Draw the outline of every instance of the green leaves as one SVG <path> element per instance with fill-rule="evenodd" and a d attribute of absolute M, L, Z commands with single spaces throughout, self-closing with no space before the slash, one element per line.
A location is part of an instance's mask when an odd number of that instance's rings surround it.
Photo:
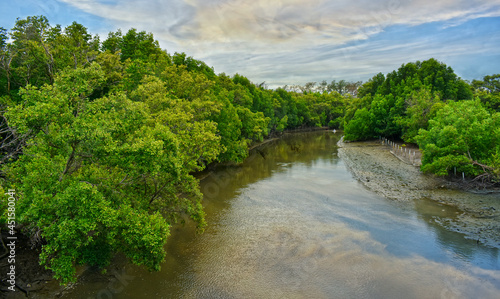
<path fill-rule="evenodd" d="M 144 31 L 138 32 L 136 28 L 132 28 L 124 35 L 122 35 L 121 29 L 114 33 L 113 32 L 109 33 L 108 38 L 102 43 L 102 51 L 109 51 L 112 53 L 120 52 L 122 62 L 128 59 L 145 61 L 151 56 L 149 55 L 159 54 L 161 51 L 159 44 L 154 38 L 152 34 Z"/>
<path fill-rule="evenodd" d="M 485 107 L 493 111 L 500 112 L 500 74 L 495 74 L 497 75 L 486 76 L 481 80 L 473 80 L 472 85 L 475 89 L 475 96 L 479 98 Z"/>
<path fill-rule="evenodd" d="M 346 124 L 354 120 L 358 125 L 361 121 L 354 119 L 354 110 L 364 108 L 371 113 L 374 127 L 374 134 L 368 131 L 366 135 L 358 135 L 362 130 L 357 130 L 357 134 L 350 134 L 349 130 L 356 129 L 353 125 L 346 125 L 346 137 L 356 135 L 361 140 L 381 136 L 397 138 L 402 138 L 407 142 L 413 142 L 419 128 L 427 128 L 427 122 L 434 110 L 439 107 L 438 103 L 442 100 L 467 100 L 472 98 L 471 88 L 462 80 L 456 76 L 452 69 L 434 59 L 430 59 L 425 61 L 405 64 L 396 71 L 389 73 L 385 78 L 383 74 L 378 74 L 359 88 L 358 96 L 363 97 L 361 101 L 353 104 L 358 106 L 348 110 L 344 119 Z"/>
<path fill-rule="evenodd" d="M 406 113 L 402 116 L 398 117 L 397 121 L 403 128 L 403 139 L 407 142 L 414 142 L 414 139 L 417 134 L 419 129 L 427 129 L 429 121 L 444 104 L 442 103 L 437 95 L 431 93 L 427 87 L 422 89 L 413 91 L 406 99 Z"/>
<path fill-rule="evenodd" d="M 198 154 L 213 160 L 217 154 L 217 138 L 204 135 L 208 131 L 215 132 L 215 124 L 199 122 L 190 123 L 197 135 L 174 134 L 161 116 L 163 110 L 151 115 L 147 103 L 130 101 L 124 94 L 119 93 L 93 100 L 89 97 L 105 78 L 99 66 L 94 64 L 88 68 L 68 71 L 57 76 L 54 85 L 40 88 L 29 87 L 22 93 L 23 103 L 9 109 L 6 114 L 11 124 L 20 131 L 29 132 L 32 136 L 20 159 L 4 169 L 10 183 L 15 185 L 19 193 L 19 220 L 30 225 L 32 231 L 38 231 L 47 243 L 42 249 L 41 262 L 54 271 L 56 277 L 64 283 L 73 280 L 75 263 L 86 263 L 106 266 L 114 252 L 123 251 L 134 263 L 146 265 L 150 269 L 158 269 L 165 254 L 163 249 L 168 233 L 169 223 L 181 213 L 189 214 L 202 228 L 205 223 L 199 202 L 201 197 L 188 172 L 199 168 L 196 160 L 187 152 L 196 145 L 208 147 L 199 150 Z M 207 146 L 215 140 L 216 145 Z M 182 143 L 192 143 L 183 147 Z"/>
<path fill-rule="evenodd" d="M 169 225 L 165 222 L 163 218 L 159 213 L 149 214 L 145 212 L 140 212 L 125 205 L 120 211 L 119 230 L 117 237 L 121 242 L 125 254 L 135 265 L 144 265 L 150 270 L 159 271 L 161 262 L 165 259 L 165 253 L 163 247 L 169 235 Z"/>
<path fill-rule="evenodd" d="M 498 168 L 495 158 L 500 146 L 500 115 L 496 113 L 492 115 L 477 101 L 450 102 L 437 112 L 435 117 L 430 120 L 428 130 L 421 129 L 415 138 L 421 149 L 423 149 L 422 170 L 439 175 L 448 175 L 455 167 L 458 172 L 464 172 L 470 176 L 478 176 L 486 173 L 494 176 L 498 179 Z"/>
<path fill-rule="evenodd" d="M 254 140 L 261 141 L 263 140 L 264 136 L 267 136 L 267 129 L 270 119 L 265 117 L 262 112 L 253 113 L 250 109 L 241 107 L 237 107 L 237 112 L 238 116 L 242 123 L 242 135 L 247 138 Z"/>
<path fill-rule="evenodd" d="M 369 138 L 373 138 L 375 134 L 373 126 L 373 119 L 370 113 L 367 108 L 363 108 L 356 111 L 354 117 L 345 127 L 345 140 L 359 140 Z"/>

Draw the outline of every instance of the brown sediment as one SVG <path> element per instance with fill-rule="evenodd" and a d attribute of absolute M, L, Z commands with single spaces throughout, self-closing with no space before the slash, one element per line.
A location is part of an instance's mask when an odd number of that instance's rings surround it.
<path fill-rule="evenodd" d="M 443 221 L 442 225 L 448 229 L 462 233 L 467 238 L 473 239 L 492 247 L 500 248 L 500 194 L 496 193 L 486 194 L 478 194 L 457 189 L 456 184 L 434 176 L 423 174 L 418 167 L 419 163 L 409 163 L 405 158 L 395 154 L 394 149 L 378 140 L 374 141 L 346 143 L 339 141 L 339 155 L 357 180 L 361 182 L 369 189 L 389 199 L 405 202 L 412 203 L 416 200 L 429 199 L 438 203 L 457 207 L 461 212 L 456 218 Z"/>
<path fill-rule="evenodd" d="M 5 298 L 52 298 L 58 292 L 63 289 L 52 277 L 53 275 L 52 271 L 46 269 L 39 264 L 40 247 L 32 248 L 28 237 L 19 232 L 16 234 L 15 247 L 15 254 L 9 263 L 9 258 L 10 254 L 0 259 L 0 269 L 2 279 L 0 282 L 0 297 Z M 9 271 L 11 266 L 15 266 L 15 280 L 14 291 L 7 289 L 12 285 L 7 280 L 6 275 Z M 1 235 L 4 241 L 7 241 L 7 236 L 9 236 L 4 229 Z M 3 253 L 3 247 L 1 253 Z"/>

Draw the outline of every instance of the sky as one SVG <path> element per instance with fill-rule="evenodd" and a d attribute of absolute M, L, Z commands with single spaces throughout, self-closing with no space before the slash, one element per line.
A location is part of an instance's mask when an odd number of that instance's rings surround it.
<path fill-rule="evenodd" d="M 334 80 L 366 81 L 380 72 L 386 74 L 406 63 L 434 58 L 452 67 L 459 76 L 466 80 L 479 79 L 486 75 L 500 74 L 500 0 L 320 0 L 8 0 L 1 0 L 0 5 L 0 26 L 9 29 L 13 27 L 17 18 L 38 15 L 45 15 L 52 25 L 60 24 L 64 27 L 75 21 L 87 27 L 90 33 L 97 34 L 104 40 L 110 32 L 119 29 L 125 32 L 132 28 L 152 33 L 159 42 L 161 47 L 170 53 L 183 52 L 213 67 L 216 73 L 241 74 L 258 84 L 264 82 L 271 88 L 282 86 Z"/>

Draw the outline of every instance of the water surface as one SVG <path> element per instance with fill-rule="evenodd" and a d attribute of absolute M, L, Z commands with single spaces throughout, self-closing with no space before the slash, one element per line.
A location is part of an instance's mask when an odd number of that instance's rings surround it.
<path fill-rule="evenodd" d="M 150 273 L 137 266 L 127 266 L 112 283 L 96 281 L 79 284 L 68 298 L 334 298 L 500 298 L 500 261 L 498 250 L 482 246 L 460 234 L 443 229 L 439 223 L 456 217 L 461 211 L 423 199 L 412 203 L 402 203 L 386 199 L 366 189 L 353 178 L 337 154 L 337 141 L 340 136 L 329 131 L 290 135 L 265 145 L 254 151 L 246 162 L 237 167 L 221 167 L 201 182 L 208 227 L 204 234 L 196 235 L 192 225 L 174 228 L 167 247 L 168 256 L 160 272 Z"/>

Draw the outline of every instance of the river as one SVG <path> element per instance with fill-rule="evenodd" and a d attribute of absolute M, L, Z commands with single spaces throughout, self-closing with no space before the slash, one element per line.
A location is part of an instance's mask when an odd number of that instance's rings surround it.
<path fill-rule="evenodd" d="M 329 131 L 309 133 L 292 134 L 258 147 L 242 165 L 221 167 L 201 181 L 208 227 L 204 234 L 196 234 L 192 223 L 175 227 L 166 247 L 168 254 L 160 272 L 150 273 L 142 268 L 130 265 L 113 272 L 117 279 L 111 281 L 87 280 L 78 284 L 65 298 L 500 298 L 500 261 L 498 249 L 487 247 L 465 238 L 459 233 L 444 229 L 440 224 L 457 216 L 461 211 L 423 199 L 410 202 L 403 202 L 387 199 L 368 190 L 351 175 L 344 162 L 337 154 L 337 143 L 340 136 Z"/>

